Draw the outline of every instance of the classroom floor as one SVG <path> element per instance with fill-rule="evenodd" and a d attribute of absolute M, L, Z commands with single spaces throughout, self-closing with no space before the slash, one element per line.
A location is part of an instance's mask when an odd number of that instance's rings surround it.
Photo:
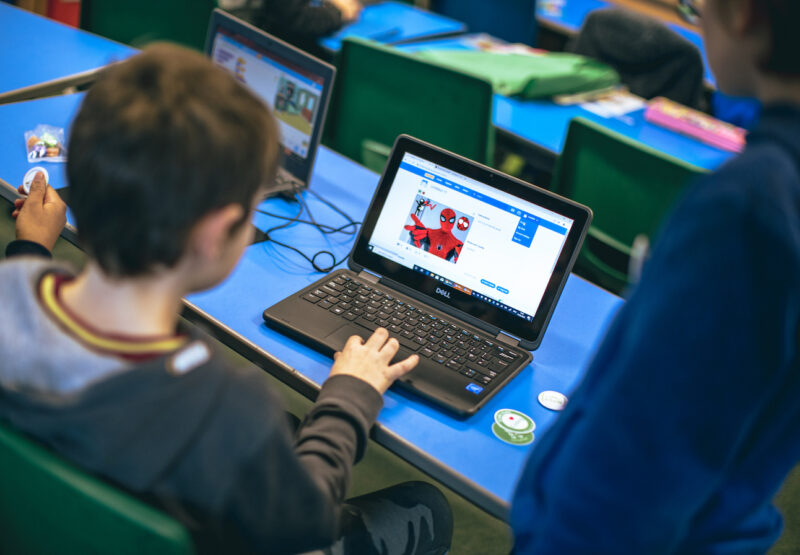
<path fill-rule="evenodd" d="M 455 521 L 454 537 L 451 552 L 455 555 L 497 555 L 509 553 L 511 546 L 510 530 L 505 523 L 489 515 L 452 491 L 431 479 L 426 475 L 376 443 L 371 441 L 364 458 L 355 468 L 350 495 L 355 496 L 408 480 L 423 480 L 436 484 L 446 495 L 453 509 Z M 785 529 L 781 538 L 769 553 L 773 555 L 786 555 L 800 553 L 800 466 L 791 473 L 777 497 L 776 502 L 785 518 Z M 280 393 L 289 411 L 301 418 L 311 405 L 309 400 L 269 375 L 269 379 Z M 84 260 L 83 253 L 61 238 L 54 250 L 55 257 L 72 262 L 78 268 Z M 13 220 L 9 216 L 10 210 L 2 209 L 4 213 L 0 217 L 0 245 L 3 249 L 14 236 Z M 220 348 L 235 364 L 249 364 L 240 355 L 220 344 Z M 5 202 L 0 199 L 0 207 Z"/>

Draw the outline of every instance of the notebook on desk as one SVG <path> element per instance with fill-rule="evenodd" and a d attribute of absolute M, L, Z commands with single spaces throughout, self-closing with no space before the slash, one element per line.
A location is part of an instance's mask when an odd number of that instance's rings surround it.
<path fill-rule="evenodd" d="M 242 82 L 248 86 L 269 105 L 279 124 L 284 157 L 278 172 L 277 186 L 272 193 L 297 191 L 307 189 L 320 139 L 335 75 L 334 67 L 283 41 L 219 9 L 215 9 L 211 16 L 206 42 L 206 54 L 216 63 L 232 72 Z"/>
<path fill-rule="evenodd" d="M 476 412 L 485 402 L 531 362 L 533 350 L 540 344 L 557 301 L 579 251 L 592 216 L 588 208 L 411 137 L 402 136 L 397 139 L 345 269 L 334 272 L 264 311 L 266 324 L 329 355 L 340 349 L 352 334 L 366 339 L 377 327 L 385 327 L 401 344 L 397 359 L 416 353 L 421 357 L 418 367 L 394 384 L 463 418 Z"/>

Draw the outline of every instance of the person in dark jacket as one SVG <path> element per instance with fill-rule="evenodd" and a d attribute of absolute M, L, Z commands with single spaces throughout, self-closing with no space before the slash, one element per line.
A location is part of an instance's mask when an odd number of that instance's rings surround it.
<path fill-rule="evenodd" d="M 28 196 L 15 202 L 17 238 L 6 250 L 14 258 L 0 264 L 0 319 L 15 323 L 0 333 L 0 418 L 79 466 L 168 511 L 188 527 L 200 552 L 296 553 L 323 549 L 327 553 L 445 553 L 449 547 L 453 522 L 448 503 L 437 489 L 425 483 L 407 483 L 345 502 L 352 466 L 363 454 L 387 387 L 416 364 L 415 357 L 391 364 L 399 344 L 380 328 L 365 342 L 353 336 L 337 357 L 312 409 L 293 434 L 280 402 L 269 388 L 264 374 L 252 367 L 232 368 L 200 331 L 178 325 L 182 297 L 220 282 L 231 271 L 252 238 L 251 210 L 274 181 L 279 149 L 277 124 L 265 105 L 232 76 L 199 54 L 176 46 L 158 45 L 107 70 L 88 92 L 71 128 L 67 171 L 79 239 L 89 258 L 81 273 L 39 255 L 47 255 L 64 223 L 65 205 L 38 173 Z"/>
<path fill-rule="evenodd" d="M 640 281 L 617 316 L 584 379 L 553 427 L 537 443 L 517 485 L 511 514 L 516 554 L 546 553 L 692 553 L 723 554 L 765 553 L 781 533 L 782 518 L 771 502 L 785 477 L 800 459 L 800 167 L 800 36 L 795 28 L 800 18 L 800 3 L 795 0 L 706 0 L 702 15 L 708 57 L 721 88 L 730 94 L 758 97 L 765 107 L 743 153 L 689 189 L 662 231 Z"/>
<path fill-rule="evenodd" d="M 316 54 L 321 53 L 317 43 L 320 38 L 332 34 L 344 25 L 357 19 L 363 7 L 360 0 L 229 0 L 221 3 L 221 7 L 265 30 L 303 49 Z"/>

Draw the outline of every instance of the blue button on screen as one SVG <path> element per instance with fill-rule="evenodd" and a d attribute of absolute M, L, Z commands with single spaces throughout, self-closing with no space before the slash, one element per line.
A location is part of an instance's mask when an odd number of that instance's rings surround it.
<path fill-rule="evenodd" d="M 465 389 L 470 392 L 477 395 L 481 393 L 482 392 L 484 388 L 474 383 L 469 383 L 466 387 Z"/>
<path fill-rule="evenodd" d="M 495 284 L 484 279 L 480 279 L 482 284 L 488 286 L 486 287 L 494 288 L 495 286 Z"/>
<path fill-rule="evenodd" d="M 508 294 L 509 292 L 510 291 L 502 287 L 498 286 L 497 288 L 498 292 L 505 294 Z"/>

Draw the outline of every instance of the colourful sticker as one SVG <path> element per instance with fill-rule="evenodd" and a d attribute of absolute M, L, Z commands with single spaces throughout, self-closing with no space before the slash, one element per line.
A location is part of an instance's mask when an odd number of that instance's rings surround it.
<path fill-rule="evenodd" d="M 534 439 L 535 422 L 527 415 L 513 409 L 499 409 L 494 416 L 494 422 L 492 426 L 492 430 L 496 437 L 505 442 L 514 445 L 526 445 L 532 443 Z"/>
<path fill-rule="evenodd" d="M 534 433 L 518 434 L 510 433 L 496 423 L 493 423 L 492 430 L 496 437 L 505 442 L 514 445 L 527 445 L 533 442 L 534 438 Z"/>

